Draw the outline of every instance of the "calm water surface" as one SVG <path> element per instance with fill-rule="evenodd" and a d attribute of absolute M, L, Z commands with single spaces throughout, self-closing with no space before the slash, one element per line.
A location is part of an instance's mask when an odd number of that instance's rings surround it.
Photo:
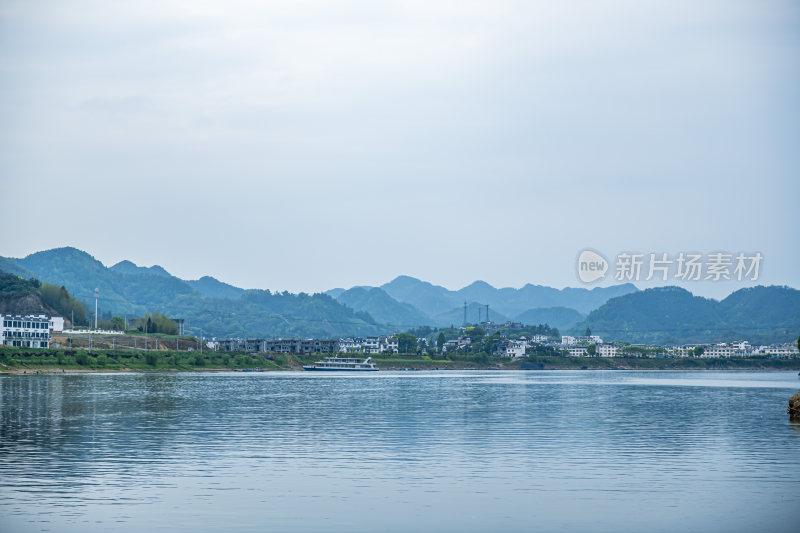
<path fill-rule="evenodd" d="M 382 372 L 364 375 L 301 373 L 146 374 L 22 376 L 0 376 L 0 531 L 347 531 L 481 531 L 668 531 L 800 531 L 800 426 L 791 425 L 785 412 L 788 398 L 800 388 L 796 372 L 451 372 Z"/>

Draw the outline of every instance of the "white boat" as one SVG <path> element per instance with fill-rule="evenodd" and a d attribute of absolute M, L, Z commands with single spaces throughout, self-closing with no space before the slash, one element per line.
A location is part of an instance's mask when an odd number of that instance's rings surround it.
<path fill-rule="evenodd" d="M 334 356 L 329 357 L 322 361 L 318 361 L 311 365 L 303 366 L 303 369 L 309 371 L 378 371 L 379 369 L 375 364 L 371 362 L 371 356 L 363 360 L 356 358 L 342 358 Z"/>

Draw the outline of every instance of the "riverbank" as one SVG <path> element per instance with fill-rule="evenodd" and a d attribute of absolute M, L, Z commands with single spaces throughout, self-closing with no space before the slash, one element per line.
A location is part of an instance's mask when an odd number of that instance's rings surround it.
<path fill-rule="evenodd" d="M 41 350 L 0 347 L 0 373 L 16 374 L 94 372 L 202 371 L 207 372 L 256 369 L 267 371 L 301 370 L 303 365 L 310 364 L 325 356 L 318 354 L 247 354 L 239 353 L 159 350 L 159 351 L 45 349 Z M 436 359 L 417 355 L 388 355 L 382 354 L 372 359 L 383 370 L 599 370 L 800 370 L 800 359 L 774 359 L 769 357 L 735 358 L 648 358 L 626 357 L 605 358 L 595 357 L 546 357 L 536 356 L 514 359 L 496 356 L 466 356 Z"/>

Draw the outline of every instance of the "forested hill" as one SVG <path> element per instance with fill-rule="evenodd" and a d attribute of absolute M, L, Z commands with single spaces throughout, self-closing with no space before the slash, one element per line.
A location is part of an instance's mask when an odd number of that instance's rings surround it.
<path fill-rule="evenodd" d="M 78 323 L 86 320 L 85 309 L 82 303 L 70 295 L 65 288 L 47 283 L 42 283 L 36 279 L 25 279 L 10 273 L 0 271 L 0 313 L 7 314 L 43 314 L 64 316 L 69 321 L 73 316 Z"/>
<path fill-rule="evenodd" d="M 88 254 L 74 248 L 61 248 L 32 254 L 22 259 L 0 258 L 4 270 L 23 274 L 63 286 L 76 297 L 94 308 L 94 289 L 99 288 L 99 316 L 109 318 L 113 316 L 140 316 L 147 312 L 156 311 L 186 320 L 187 331 L 212 336 L 261 336 L 330 337 L 391 333 L 390 328 L 380 325 L 367 313 L 357 312 L 326 295 L 291 294 L 257 290 L 242 290 L 210 278 L 187 282 L 171 275 L 159 266 L 144 268 L 126 261 L 109 268 Z"/>
<path fill-rule="evenodd" d="M 58 309 L 77 308 L 75 299 L 85 302 L 87 310 L 94 311 L 94 288 L 99 288 L 100 318 L 140 316 L 155 311 L 186 320 L 187 332 L 220 337 L 338 337 L 388 334 L 423 325 L 443 327 L 462 324 L 464 317 L 463 301 L 467 301 L 467 321 L 473 323 L 486 319 L 486 303 L 490 306 L 489 316 L 493 322 L 511 321 L 558 326 L 560 330 L 581 333 L 588 327 L 605 338 L 639 342 L 702 342 L 740 338 L 756 342 L 788 341 L 800 334 L 800 302 L 797 290 L 784 287 L 758 287 L 737 291 L 721 302 L 694 296 L 677 286 L 641 291 L 631 284 L 592 289 L 576 288 L 557 289 L 529 284 L 519 289 L 494 287 L 480 280 L 455 292 L 405 275 L 379 287 L 356 287 L 350 290 L 334 289 L 325 294 L 294 294 L 242 289 L 207 276 L 197 280 L 181 280 L 160 266 L 142 267 L 126 260 L 108 268 L 89 254 L 73 248 L 61 248 L 35 253 L 20 259 L 0 257 L 0 270 L 54 284 L 55 289 L 27 288 L 27 296 L 18 294 L 13 312 L 33 312 L 41 309 L 32 295 L 51 293 L 51 301 L 61 301 Z M 91 317 L 77 313 L 76 324 L 86 323 Z M 22 283 L 16 275 L 11 285 Z M 69 319 L 71 313 L 58 311 Z"/>
<path fill-rule="evenodd" d="M 349 336 L 391 333 L 422 325 L 441 326 L 460 325 L 463 320 L 463 300 L 470 300 L 468 321 L 486 320 L 484 305 L 491 305 L 490 318 L 495 321 L 514 320 L 521 312 L 545 323 L 556 321 L 565 326 L 581 317 L 580 313 L 555 307 L 568 304 L 580 309 L 594 309 L 611 297 L 638 290 L 631 284 L 607 288 L 558 290 L 547 287 L 527 285 L 521 289 L 496 289 L 485 282 L 477 282 L 457 291 L 450 291 L 404 275 L 381 287 L 358 287 L 348 290 L 334 290 L 325 295 L 294 294 L 242 289 L 207 276 L 197 280 L 184 280 L 172 275 L 161 266 L 141 267 L 126 259 L 108 268 L 88 253 L 69 247 L 35 253 L 23 258 L 0 258 L 0 269 L 26 277 L 36 277 L 65 287 L 93 311 L 94 289 L 99 288 L 100 318 L 123 315 L 140 316 L 153 310 L 186 319 L 187 331 L 215 336 Z M 416 301 L 423 305 L 431 297 L 435 303 L 422 309 L 406 300 Z"/>
<path fill-rule="evenodd" d="M 589 314 L 587 318 L 572 329 L 572 333 L 582 334 L 588 326 L 593 333 L 607 339 L 616 339 L 634 342 L 667 343 L 679 343 L 745 340 L 756 343 L 793 342 L 800 334 L 800 291 L 787 287 L 775 286 L 739 289 L 721 301 L 699 297 L 680 287 L 665 287 L 651 289 L 614 298 Z"/>

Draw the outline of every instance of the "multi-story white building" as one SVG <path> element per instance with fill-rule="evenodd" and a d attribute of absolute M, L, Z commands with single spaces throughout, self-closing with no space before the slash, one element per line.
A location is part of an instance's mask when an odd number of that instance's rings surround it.
<path fill-rule="evenodd" d="M 587 346 L 583 345 L 572 344 L 567 347 L 567 349 L 569 356 L 578 357 L 586 356 L 587 352 Z"/>
<path fill-rule="evenodd" d="M 0 329 L 0 344 L 7 346 L 37 348 L 48 348 L 50 345 L 51 331 L 51 318 L 45 315 L 28 315 L 24 316 L 16 315 L 0 315 L 1 324 Z"/>
<path fill-rule="evenodd" d="M 561 345 L 587 344 L 599 344 L 603 342 L 602 338 L 596 335 L 591 335 L 589 336 L 562 336 Z"/>
<path fill-rule="evenodd" d="M 612 344 L 598 344 L 596 347 L 597 355 L 601 357 L 616 357 L 618 349 L 616 345 Z"/>
<path fill-rule="evenodd" d="M 399 353 L 399 342 L 397 337 L 392 336 L 390 337 L 386 337 L 384 343 L 385 351 L 393 353 Z"/>
<path fill-rule="evenodd" d="M 517 357 L 524 357 L 527 346 L 527 342 L 523 340 L 518 341 L 514 340 L 509 340 L 506 345 L 505 354 L 508 357 L 516 358 Z"/>
<path fill-rule="evenodd" d="M 710 358 L 725 357 L 730 357 L 734 355 L 736 350 L 734 346 L 726 343 L 715 344 L 706 346 L 702 355 L 702 357 Z"/>
<path fill-rule="evenodd" d="M 345 338 L 347 339 L 339 339 L 338 343 L 338 347 L 337 351 L 341 353 L 360 353 L 362 350 L 362 343 L 361 339 Z"/>
<path fill-rule="evenodd" d="M 393 353 L 398 353 L 399 349 L 397 337 L 378 336 L 380 337 L 367 337 L 361 341 L 362 350 L 364 353 L 375 354 L 388 352 Z"/>
<path fill-rule="evenodd" d="M 794 343 L 789 343 L 787 344 L 780 344 L 765 346 L 760 346 L 752 351 L 754 355 L 770 355 L 780 357 L 796 357 L 800 354 L 797 347 Z"/>

